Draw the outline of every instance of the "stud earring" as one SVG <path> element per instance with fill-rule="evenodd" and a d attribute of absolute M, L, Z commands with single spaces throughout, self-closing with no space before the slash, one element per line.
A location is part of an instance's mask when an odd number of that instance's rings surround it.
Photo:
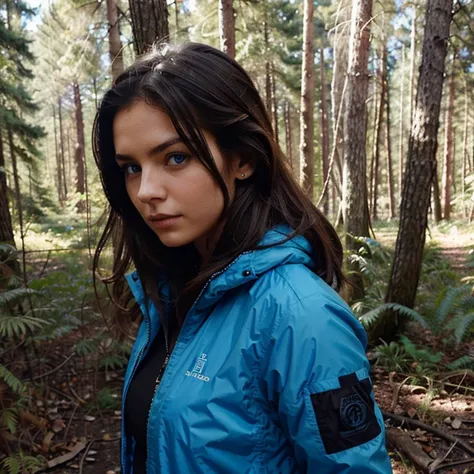
<path fill-rule="evenodd" d="M 246 176 L 245 172 L 244 174 L 243 172 L 241 175 L 242 178 L 245 178 Z"/>

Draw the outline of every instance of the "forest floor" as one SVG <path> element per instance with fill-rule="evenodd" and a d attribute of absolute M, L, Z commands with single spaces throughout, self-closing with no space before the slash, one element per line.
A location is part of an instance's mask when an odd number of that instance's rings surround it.
<path fill-rule="evenodd" d="M 120 399 L 125 369 L 100 368 L 94 351 L 106 354 L 110 339 L 102 339 L 95 350 L 81 356 L 70 350 L 105 330 L 100 316 L 90 321 L 62 335 L 41 341 L 42 372 L 46 374 L 30 392 L 32 412 L 27 421 L 37 427 L 36 435 L 22 443 L 47 459 L 50 467 L 47 472 L 58 474 L 112 474 L 120 471 Z M 448 374 L 442 384 L 438 377 L 428 376 L 417 381 L 403 373 L 391 372 L 375 364 L 372 375 L 376 400 L 382 410 L 403 417 L 405 431 L 393 428 L 401 424 L 392 420 L 386 422 L 387 431 L 395 435 L 403 433 L 405 443 L 420 462 L 436 461 L 439 465 L 434 472 L 445 474 L 474 473 L 474 378 L 464 370 L 457 375 Z M 474 233 L 453 226 L 435 228 L 427 238 L 427 244 L 439 245 L 448 271 L 453 270 L 460 280 L 473 272 L 466 262 L 473 261 Z M 67 258 L 57 255 L 47 259 L 38 257 L 31 261 L 31 273 L 48 277 L 49 272 L 62 272 L 61 285 L 66 277 L 70 278 L 68 291 L 75 291 L 81 297 L 84 286 L 90 285 L 90 276 L 84 280 L 77 274 L 87 268 L 88 256 L 84 253 Z M 415 469 L 405 453 L 389 447 L 395 474 L 423 472 Z M 376 240 L 393 249 L 396 238 L 395 226 L 376 228 Z M 413 340 L 429 347 L 438 344 L 427 332 L 413 326 L 407 332 Z M 462 345 L 462 350 L 474 355 L 474 343 Z M 80 317 L 95 304 L 85 305 L 83 296 Z M 448 439 L 431 428 L 440 430 L 456 438 Z M 49 284 L 56 289 L 59 281 L 51 280 Z M 411 422 L 423 423 L 419 427 L 409 426 Z M 462 461 L 458 466 L 447 464 Z M 464 452 L 459 448 L 462 444 L 465 448 Z M 470 457 L 471 463 L 464 463 Z"/>

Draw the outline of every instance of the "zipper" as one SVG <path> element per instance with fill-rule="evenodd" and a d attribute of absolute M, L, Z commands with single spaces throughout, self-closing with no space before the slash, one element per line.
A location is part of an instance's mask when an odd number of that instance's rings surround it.
<path fill-rule="evenodd" d="M 146 341 L 144 345 L 140 351 L 136 359 L 135 364 L 130 375 L 127 386 L 123 393 L 123 405 L 124 407 L 129 386 L 134 376 L 142 356 L 150 340 L 151 324 L 148 318 L 148 308 L 145 314 L 145 318 L 147 326 L 147 337 Z M 126 440 L 126 436 L 124 436 L 125 440 L 122 444 L 121 455 L 122 470 L 124 469 L 125 463 L 124 464 L 125 456 Z M 123 433 L 125 433 L 125 423 L 122 415 L 123 429 Z"/>
<path fill-rule="evenodd" d="M 146 438 L 148 438 L 148 428 L 150 416 L 151 414 L 152 404 L 168 363 L 171 356 L 169 349 L 168 334 L 166 330 L 164 334 L 165 339 L 166 355 L 165 360 L 155 381 L 155 385 L 153 395 L 150 404 L 146 425 Z M 188 312 L 188 315 L 196 305 L 207 288 L 213 279 L 226 271 L 244 255 L 251 253 L 253 251 L 246 251 L 241 254 L 221 270 L 213 274 L 208 280 L 193 303 Z M 148 326 L 148 337 L 147 342 L 140 352 L 130 378 L 129 380 L 131 381 L 142 353 L 148 342 L 150 335 L 150 323 Z M 147 447 L 147 453 L 145 463 L 145 472 L 148 473 L 148 445 Z M 179 340 L 179 334 L 175 345 L 176 346 Z"/>

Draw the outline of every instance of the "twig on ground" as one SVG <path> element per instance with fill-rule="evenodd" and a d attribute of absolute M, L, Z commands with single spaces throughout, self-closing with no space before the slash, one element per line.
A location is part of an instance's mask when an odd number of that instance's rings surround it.
<path fill-rule="evenodd" d="M 57 371 L 65 365 L 76 353 L 74 352 L 64 360 L 60 365 L 46 373 L 38 376 L 32 377 L 34 378 L 27 379 L 27 381 L 32 381 L 40 379 L 52 374 L 53 373 Z"/>
<path fill-rule="evenodd" d="M 88 444 L 84 453 L 81 458 L 79 466 L 79 474 L 83 474 L 83 464 L 86 457 L 90 449 L 90 448 L 95 440 L 91 440 Z"/>
<path fill-rule="evenodd" d="M 70 417 L 68 424 L 65 431 L 63 439 L 64 439 L 64 442 L 66 442 L 68 432 L 73 419 L 79 405 L 79 404 L 76 403 L 74 407 L 74 409 L 71 416 Z"/>
<path fill-rule="evenodd" d="M 456 437 L 448 433 L 438 429 L 432 426 L 419 421 L 415 420 L 399 415 L 388 412 L 382 411 L 383 415 L 385 419 L 391 419 L 399 423 L 404 424 L 410 428 L 420 428 L 426 431 L 428 431 L 443 439 L 447 440 L 453 443 L 456 442 L 457 447 L 463 450 L 463 451 L 471 456 L 474 456 L 474 448 L 470 446 Z"/>
<path fill-rule="evenodd" d="M 449 455 L 456 445 L 457 443 L 457 439 L 450 447 L 448 451 L 442 456 L 437 457 L 430 467 L 430 473 L 432 473 L 439 469 L 441 464 Z"/>

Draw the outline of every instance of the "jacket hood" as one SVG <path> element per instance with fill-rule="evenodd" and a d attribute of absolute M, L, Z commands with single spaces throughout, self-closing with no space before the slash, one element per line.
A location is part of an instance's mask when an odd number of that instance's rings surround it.
<path fill-rule="evenodd" d="M 272 269 L 282 265 L 291 264 L 302 264 L 314 271 L 316 257 L 308 241 L 302 236 L 296 236 L 285 242 L 286 238 L 293 232 L 288 226 L 280 225 L 267 232 L 257 247 L 265 247 L 243 253 L 226 267 L 212 276 L 203 288 L 194 305 L 196 310 L 203 310 L 217 303 L 227 291 L 234 289 L 256 279 L 261 275 Z M 125 276 L 137 303 L 141 304 L 144 300 L 144 293 L 136 271 Z"/>

